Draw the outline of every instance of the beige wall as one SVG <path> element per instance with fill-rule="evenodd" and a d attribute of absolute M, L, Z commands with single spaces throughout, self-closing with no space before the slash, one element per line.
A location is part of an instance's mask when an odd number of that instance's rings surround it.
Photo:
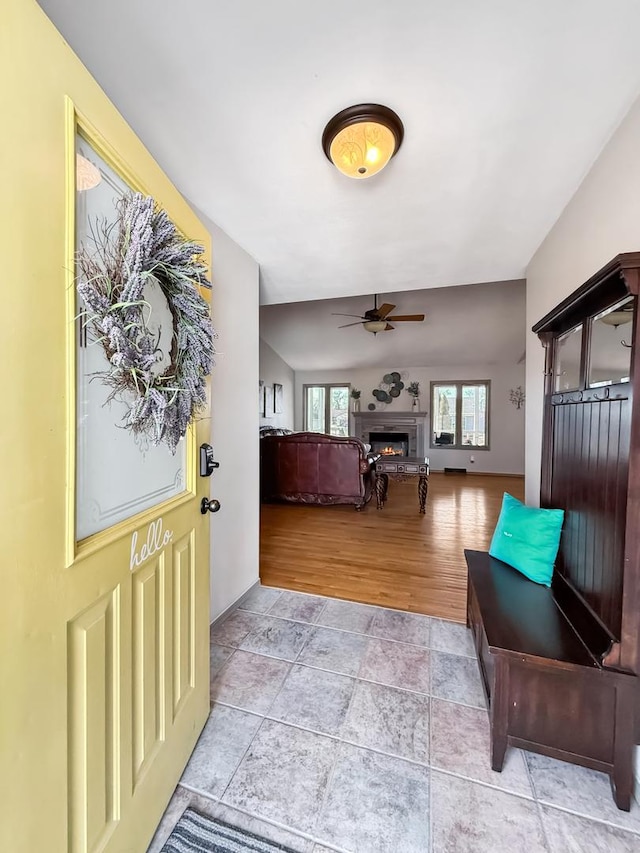
<path fill-rule="evenodd" d="M 527 269 L 526 311 L 527 315 L 527 343 L 526 376 L 527 406 L 526 433 L 526 502 L 538 504 L 539 499 L 541 443 L 542 438 L 543 350 L 537 338 L 530 330 L 533 324 L 617 254 L 640 249 L 640 100 L 632 108 L 535 254 Z"/>
<path fill-rule="evenodd" d="M 640 101 L 637 101 L 595 163 L 583 182 L 534 256 L 527 270 L 527 329 L 618 253 L 640 250 Z M 526 447 L 526 501 L 536 505 L 539 501 L 542 430 L 543 368 L 543 353 L 537 337 L 527 331 L 526 388 L 527 396 Z M 640 749 L 636 754 L 636 798 L 640 793 Z"/>
<path fill-rule="evenodd" d="M 261 337 L 259 351 L 259 378 L 267 385 L 280 384 L 283 388 L 283 412 L 279 414 L 272 413 L 270 417 L 260 417 L 260 425 L 294 429 L 294 371 Z"/>
<path fill-rule="evenodd" d="M 215 619 L 258 580 L 259 560 L 259 480 L 258 433 L 259 419 L 257 403 L 259 322 L 258 307 L 258 263 L 219 228 L 199 211 L 198 214 L 212 236 L 212 264 L 213 286 L 212 309 L 214 326 L 218 332 L 216 364 L 212 376 L 212 443 L 220 468 L 210 477 L 210 496 L 221 500 L 221 510 L 211 517 L 211 620 Z"/>

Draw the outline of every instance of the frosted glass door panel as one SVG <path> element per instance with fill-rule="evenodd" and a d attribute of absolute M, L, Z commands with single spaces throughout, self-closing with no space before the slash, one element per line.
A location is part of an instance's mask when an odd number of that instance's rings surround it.
<path fill-rule="evenodd" d="M 154 446 L 145 438 L 133 435 L 120 425 L 128 408 L 124 399 L 108 400 L 110 390 L 98 375 L 107 369 L 108 363 L 101 344 L 93 341 L 91 333 L 85 326 L 84 306 L 79 299 L 77 330 L 76 540 L 81 540 L 171 498 L 186 490 L 186 441 L 181 441 L 174 456 L 165 444 Z M 100 157 L 84 139 L 77 137 L 77 153 L 99 168 L 101 180 L 94 188 L 77 192 L 76 198 L 77 245 L 92 249 L 92 235 L 116 220 L 116 202 L 129 190 L 125 183 Z M 163 356 L 155 369 L 163 371 L 168 362 L 173 332 L 172 318 L 165 298 L 159 286 L 152 284 L 144 290 L 150 313 L 149 325 L 157 331 Z"/>

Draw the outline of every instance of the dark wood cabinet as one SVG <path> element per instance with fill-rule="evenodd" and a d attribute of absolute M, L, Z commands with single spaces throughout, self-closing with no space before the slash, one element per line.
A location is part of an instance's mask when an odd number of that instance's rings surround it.
<path fill-rule="evenodd" d="M 532 583 L 511 568 L 481 552 L 466 552 L 469 570 L 468 621 L 473 632 L 491 720 L 492 766 L 499 771 L 508 745 L 518 746 L 609 773 L 617 806 L 629 810 L 633 787 L 633 745 L 640 741 L 640 402 L 634 399 L 634 385 L 640 382 L 640 346 L 637 303 L 640 280 L 640 253 L 628 253 L 615 258 L 533 327 L 545 348 L 545 389 L 541 492 L 541 506 L 565 509 L 565 521 L 551 590 Z"/>

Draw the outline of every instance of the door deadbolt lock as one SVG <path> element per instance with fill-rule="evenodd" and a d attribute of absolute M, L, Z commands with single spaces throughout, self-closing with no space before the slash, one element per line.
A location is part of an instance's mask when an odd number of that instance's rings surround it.
<path fill-rule="evenodd" d="M 212 446 L 208 444 L 202 444 L 200 448 L 199 471 L 200 476 L 205 477 L 210 477 L 214 470 L 220 467 L 219 463 L 214 460 L 214 452 Z"/>
<path fill-rule="evenodd" d="M 208 512 L 214 513 L 219 511 L 221 506 L 220 502 L 216 499 L 210 499 L 203 497 L 201 503 L 200 508 L 201 514 L 205 515 Z"/>

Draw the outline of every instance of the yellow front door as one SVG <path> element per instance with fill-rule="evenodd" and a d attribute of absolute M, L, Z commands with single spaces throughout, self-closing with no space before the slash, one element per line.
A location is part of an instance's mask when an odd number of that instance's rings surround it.
<path fill-rule="evenodd" d="M 209 417 L 198 420 L 173 456 L 163 445 L 155 449 L 118 428 L 117 406 L 102 406 L 109 391 L 91 378 L 101 349 L 86 340 L 74 285 L 74 253 L 93 222 L 127 186 L 153 196 L 185 235 L 210 247 L 206 230 L 33 0 L 5 0 L 0 28 L 0 235 L 2 401 L 0 405 L 1 541 L 2 590 L 0 596 L 0 757 L 1 763 L 0 850 L 29 853 L 97 851 L 143 853 L 208 714 L 208 520 L 198 509 L 209 482 L 198 476 L 196 447 L 208 439 Z M 102 171 L 101 189 L 81 197 L 74 183 L 77 151 Z"/>

